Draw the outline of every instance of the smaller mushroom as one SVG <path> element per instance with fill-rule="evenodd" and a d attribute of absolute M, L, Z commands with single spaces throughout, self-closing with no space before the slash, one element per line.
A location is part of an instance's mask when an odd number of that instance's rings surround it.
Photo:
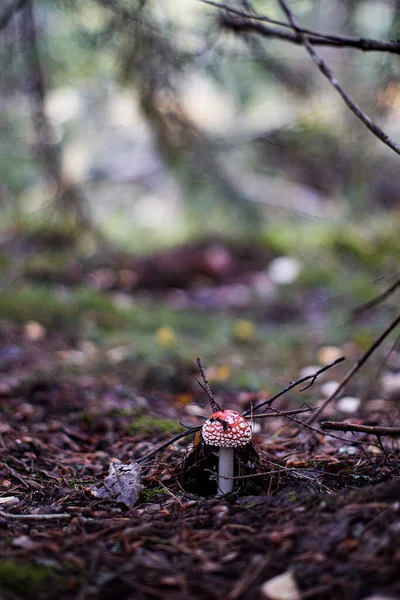
<path fill-rule="evenodd" d="M 246 445 L 251 441 L 252 435 L 252 430 L 250 425 L 246 419 L 240 414 L 233 410 L 219 410 L 211 415 L 205 422 L 202 428 L 202 438 L 206 444 L 219 447 L 218 486 L 218 495 L 223 495 L 233 491 L 234 461 L 234 448 Z"/>

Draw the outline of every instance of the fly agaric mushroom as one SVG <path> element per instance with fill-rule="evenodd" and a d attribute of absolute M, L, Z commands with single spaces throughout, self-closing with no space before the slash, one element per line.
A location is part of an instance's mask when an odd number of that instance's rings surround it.
<path fill-rule="evenodd" d="M 204 422 L 202 429 L 202 438 L 206 444 L 219 447 L 218 486 L 218 495 L 223 495 L 233 491 L 234 459 L 234 448 L 246 445 L 252 439 L 252 430 L 250 425 L 244 417 L 234 410 L 222 410 L 215 412 Z"/>

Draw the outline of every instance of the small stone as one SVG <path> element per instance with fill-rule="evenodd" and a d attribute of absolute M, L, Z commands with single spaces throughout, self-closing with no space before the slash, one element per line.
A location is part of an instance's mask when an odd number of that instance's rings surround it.
<path fill-rule="evenodd" d="M 287 571 L 263 583 L 260 589 L 261 595 L 269 600 L 301 600 L 301 594 L 293 574 L 291 571 Z"/>
<path fill-rule="evenodd" d="M 346 396 L 338 400 L 336 405 L 338 410 L 342 412 L 351 414 L 357 412 L 361 405 L 360 399 L 354 397 Z"/>

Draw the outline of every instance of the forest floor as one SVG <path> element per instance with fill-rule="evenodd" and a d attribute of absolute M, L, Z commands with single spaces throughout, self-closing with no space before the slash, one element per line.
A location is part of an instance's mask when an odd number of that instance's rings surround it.
<path fill-rule="evenodd" d="M 235 251 L 214 246 L 194 249 L 188 273 L 177 272 L 170 253 L 164 253 L 163 269 L 159 269 L 161 253 L 153 263 L 81 266 L 76 264 L 42 275 L 40 260 L 18 283 L 18 292 L 2 298 L 0 334 L 0 599 L 84 599 L 96 598 L 193 600 L 197 599 L 236 600 L 364 599 L 379 593 L 381 598 L 400 598 L 400 451 L 398 439 L 357 433 L 323 432 L 317 419 L 311 432 L 303 423 L 309 415 L 255 419 L 255 448 L 239 457 L 246 464 L 238 472 L 233 494 L 215 498 L 216 455 L 191 434 L 163 446 L 188 427 L 198 427 L 210 413 L 206 395 L 195 380 L 197 355 L 204 357 L 214 395 L 222 407 L 243 411 L 261 402 L 302 374 L 312 372 L 344 353 L 348 359 L 323 375 L 308 390 L 281 397 L 272 407 L 281 411 L 305 404 L 316 407 L 324 396 L 324 387 L 341 379 L 390 321 L 391 310 L 381 308 L 342 332 L 342 339 L 329 337 L 330 345 L 310 330 L 317 311 L 301 311 L 308 289 L 291 301 L 268 300 L 268 308 L 230 305 L 230 298 L 237 298 L 262 267 L 257 253 L 241 255 L 236 271 L 227 278 L 224 269 Z M 400 356 L 390 340 L 384 342 L 339 400 L 328 406 L 322 418 L 378 426 L 398 425 L 398 402 L 381 376 L 400 372 Z M 111 502 L 112 491 L 105 479 L 111 465 L 141 465 L 141 485 L 131 483 L 131 500 Z M 140 302 L 128 304 L 133 275 L 142 280 Z M 188 282 L 196 272 L 202 283 L 212 270 L 212 286 L 197 285 L 188 293 Z M 296 331 L 304 318 L 309 336 L 291 337 L 286 331 Z M 96 283 L 96 291 L 83 291 L 88 282 Z M 167 272 L 173 273 L 171 286 L 164 280 Z M 280 335 L 279 353 L 273 351 Z"/>

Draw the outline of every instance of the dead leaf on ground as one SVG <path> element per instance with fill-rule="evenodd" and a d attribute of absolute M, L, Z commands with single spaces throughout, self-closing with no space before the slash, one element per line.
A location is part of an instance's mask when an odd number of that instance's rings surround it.
<path fill-rule="evenodd" d="M 112 502 L 117 502 L 125 504 L 128 508 L 132 508 L 135 504 L 141 490 L 140 467 L 135 461 L 129 464 L 117 465 L 111 462 L 109 468 L 109 473 L 100 487 L 94 487 L 89 490 L 96 498 Z"/>

